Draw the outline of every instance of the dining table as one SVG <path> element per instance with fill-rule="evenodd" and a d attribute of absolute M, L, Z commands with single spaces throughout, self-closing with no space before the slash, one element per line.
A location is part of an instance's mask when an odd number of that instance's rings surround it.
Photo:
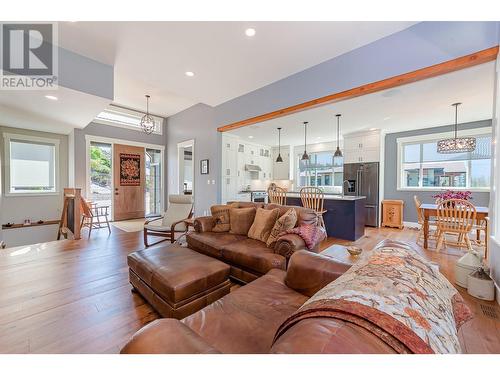
<path fill-rule="evenodd" d="M 438 204 L 421 204 L 420 207 L 423 213 L 424 219 L 423 234 L 424 232 L 424 249 L 428 249 L 429 222 L 429 218 L 437 216 L 437 210 Z M 476 206 L 476 222 L 478 223 L 485 219 L 488 215 L 488 207 Z M 480 232 L 478 229 L 476 232 L 477 240 L 480 241 Z"/>

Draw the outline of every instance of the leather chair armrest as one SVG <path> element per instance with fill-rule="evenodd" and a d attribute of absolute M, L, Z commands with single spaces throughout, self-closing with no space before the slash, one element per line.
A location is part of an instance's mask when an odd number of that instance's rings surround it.
<path fill-rule="evenodd" d="M 216 221 L 214 217 L 210 216 L 204 216 L 206 217 L 201 217 L 195 218 L 194 223 L 193 225 L 196 232 L 208 232 L 212 231 L 212 230 L 215 225 Z"/>
<path fill-rule="evenodd" d="M 295 252 L 290 259 L 285 280 L 286 285 L 290 288 L 300 293 L 310 297 L 325 286 L 339 277 L 349 269 L 352 265 L 339 262 L 332 258 L 324 255 L 302 250 Z"/>
<path fill-rule="evenodd" d="M 133 336 L 120 352 L 122 354 L 215 354 L 219 352 L 205 341 L 196 333 L 177 319 L 157 319 L 136 332 Z"/>
<path fill-rule="evenodd" d="M 283 256 L 288 260 L 296 251 L 303 250 L 307 250 L 307 247 L 304 241 L 299 235 L 295 234 L 286 234 L 278 238 L 274 247 L 274 252 Z"/>

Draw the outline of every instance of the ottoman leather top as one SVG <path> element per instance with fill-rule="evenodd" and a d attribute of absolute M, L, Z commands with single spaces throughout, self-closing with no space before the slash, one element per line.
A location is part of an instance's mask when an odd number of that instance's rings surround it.
<path fill-rule="evenodd" d="M 146 249 L 134 252 L 128 255 L 128 264 L 132 271 L 152 289 L 166 301 L 172 303 L 177 303 L 216 286 L 229 279 L 230 267 L 223 262 L 196 252 L 188 248 L 182 247 L 176 244 L 164 246 Z"/>

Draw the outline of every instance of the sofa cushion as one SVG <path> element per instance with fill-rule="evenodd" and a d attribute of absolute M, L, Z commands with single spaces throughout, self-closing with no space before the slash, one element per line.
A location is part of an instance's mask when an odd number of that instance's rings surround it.
<path fill-rule="evenodd" d="M 222 257 L 221 252 L 222 246 L 239 241 L 246 239 L 248 237 L 241 235 L 236 235 L 228 233 L 204 232 L 191 232 L 186 236 L 187 242 L 189 247 L 197 251 L 202 253 L 219 259 Z"/>
<path fill-rule="evenodd" d="M 232 207 L 238 207 L 235 205 L 229 204 L 231 205 L 215 205 L 211 207 L 211 213 L 215 220 L 215 224 L 211 231 L 215 232 L 228 232 L 230 229 L 230 216 L 229 212 Z"/>
<path fill-rule="evenodd" d="M 267 210 L 260 208 L 257 209 L 254 221 L 248 232 L 248 237 L 254 239 L 264 242 L 266 242 L 278 218 L 279 209 Z"/>
<path fill-rule="evenodd" d="M 254 239 L 247 238 L 242 240 L 224 245 L 221 248 L 222 260 L 245 269 L 250 270 L 259 274 L 264 274 L 273 268 L 286 269 L 286 260 L 283 256 L 276 254 L 262 242 Z"/>
<path fill-rule="evenodd" d="M 250 228 L 253 223 L 255 216 L 256 210 L 253 206 L 248 208 L 230 208 L 230 233 L 232 234 L 243 235 L 247 236 Z"/>
<path fill-rule="evenodd" d="M 222 353 L 269 353 L 274 335 L 279 325 L 305 302 L 308 298 L 287 287 L 284 283 L 285 272 L 280 270 L 273 270 L 258 279 L 234 291 L 196 313 L 182 320 L 190 329 L 198 334 L 208 344 Z"/>
<path fill-rule="evenodd" d="M 286 231 L 294 228 L 297 221 L 297 214 L 295 209 L 291 208 L 276 221 L 266 242 L 267 246 L 273 248 L 281 233 L 286 232 Z"/>
<path fill-rule="evenodd" d="M 280 212 L 280 217 L 285 214 L 288 210 L 292 208 L 296 210 L 297 216 L 297 226 L 306 224 L 317 225 L 318 223 L 318 216 L 315 211 L 309 208 L 305 208 L 300 206 L 289 206 L 274 204 L 269 204 L 264 208 L 268 209 L 272 209 L 279 208 Z"/>

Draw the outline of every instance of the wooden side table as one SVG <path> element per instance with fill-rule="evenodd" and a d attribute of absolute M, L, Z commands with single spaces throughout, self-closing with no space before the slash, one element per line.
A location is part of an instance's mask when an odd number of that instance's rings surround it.
<path fill-rule="evenodd" d="M 403 227 L 403 212 L 404 200 L 382 200 L 382 227 L 390 227 L 402 229 Z"/>

